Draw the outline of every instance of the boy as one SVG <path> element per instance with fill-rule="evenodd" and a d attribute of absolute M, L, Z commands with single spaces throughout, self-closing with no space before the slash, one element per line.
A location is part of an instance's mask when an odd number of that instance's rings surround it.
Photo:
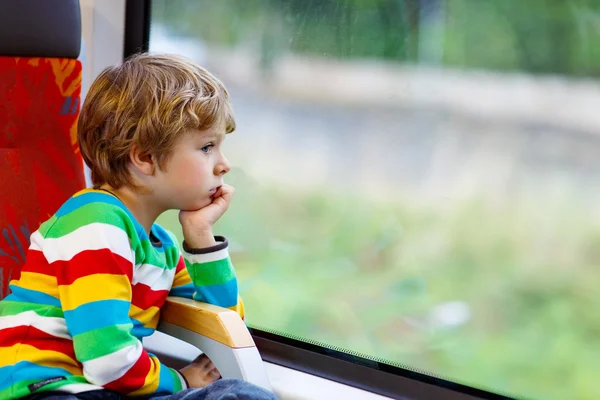
<path fill-rule="evenodd" d="M 225 134 L 233 131 L 235 126 L 227 90 L 214 76 L 191 61 L 177 56 L 141 54 L 102 72 L 90 88 L 78 121 L 78 138 L 82 155 L 91 172 L 94 188 L 77 193 L 31 236 L 31 245 L 19 279 L 10 283 L 11 294 L 0 302 L 0 399 L 119 399 L 125 396 L 191 400 L 228 398 L 276 399 L 272 394 L 241 381 L 221 379 L 213 364 L 204 356 L 179 372 L 166 367 L 142 348 L 142 338 L 153 333 L 157 325 L 161 306 L 168 295 L 192 298 L 236 310 L 243 318 L 243 307 L 238 295 L 237 280 L 227 252 L 227 239 L 213 235 L 212 226 L 228 208 L 234 190 L 222 181 L 231 166 L 220 151 Z M 173 236 L 154 222 L 167 209 L 178 209 L 184 236 L 182 255 Z"/>

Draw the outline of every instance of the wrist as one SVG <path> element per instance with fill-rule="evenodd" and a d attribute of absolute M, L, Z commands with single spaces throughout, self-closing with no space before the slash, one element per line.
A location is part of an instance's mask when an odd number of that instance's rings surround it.
<path fill-rule="evenodd" d="M 182 379 L 184 381 L 182 382 L 184 387 L 183 390 L 189 389 L 190 387 L 189 381 L 187 379 L 183 371 L 182 370 L 176 371 Z"/>
<path fill-rule="evenodd" d="M 188 247 L 193 248 L 205 248 L 215 246 L 217 243 L 214 237 L 212 229 L 206 229 L 208 230 L 195 231 L 194 233 L 184 232 L 184 240 Z"/>

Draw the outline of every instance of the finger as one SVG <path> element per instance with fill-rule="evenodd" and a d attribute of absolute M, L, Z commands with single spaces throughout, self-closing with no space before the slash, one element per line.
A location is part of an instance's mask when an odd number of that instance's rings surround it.
<path fill-rule="evenodd" d="M 235 190 L 232 186 L 228 185 L 222 185 L 221 188 L 221 196 L 228 204 L 230 203 L 232 198 L 235 191 Z"/>
<path fill-rule="evenodd" d="M 212 361 L 204 354 L 202 354 L 194 360 L 194 364 L 195 364 L 204 369 L 209 369 L 209 365 L 213 364 L 212 363 Z"/>
<path fill-rule="evenodd" d="M 215 199 L 221 197 L 222 193 L 222 186 L 219 186 L 215 192 L 212 197 L 214 198 L 212 199 Z"/>
<path fill-rule="evenodd" d="M 199 364 L 199 366 L 205 370 L 209 370 L 213 368 L 214 368 L 214 366 L 211 361 L 208 357 L 203 357 L 205 358 L 202 358 Z"/>
<path fill-rule="evenodd" d="M 227 210 L 231 201 L 234 192 L 234 188 L 228 185 L 223 185 L 220 189 L 219 193 L 220 195 L 218 198 L 216 193 L 213 199 L 213 204 L 217 205 L 223 212 Z"/>
<path fill-rule="evenodd" d="M 209 374 L 210 377 L 216 379 L 214 380 L 221 378 L 221 376 L 218 370 L 216 368 L 212 370 L 211 370 Z"/>
<path fill-rule="evenodd" d="M 206 369 L 210 371 L 211 370 L 217 369 L 216 368 L 216 367 L 213 362 L 209 360 L 209 362 L 206 367 Z"/>
<path fill-rule="evenodd" d="M 220 186 L 221 189 L 226 192 L 231 192 L 232 194 L 235 190 L 235 188 L 233 186 L 226 184 L 224 184 Z"/>

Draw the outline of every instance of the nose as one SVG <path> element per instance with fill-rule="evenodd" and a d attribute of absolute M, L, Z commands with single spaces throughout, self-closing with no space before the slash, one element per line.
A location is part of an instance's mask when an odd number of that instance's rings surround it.
<path fill-rule="evenodd" d="M 229 172 L 231 168 L 231 166 L 228 160 L 222 155 L 220 159 L 215 166 L 215 175 L 220 176 L 222 176 Z"/>

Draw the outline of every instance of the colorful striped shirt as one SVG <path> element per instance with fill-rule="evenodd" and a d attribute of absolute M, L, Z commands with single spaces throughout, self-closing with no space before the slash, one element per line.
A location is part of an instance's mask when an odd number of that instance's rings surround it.
<path fill-rule="evenodd" d="M 86 189 L 71 198 L 31 236 L 31 244 L 19 278 L 10 283 L 11 294 L 0 302 L 0 399 L 17 399 L 35 393 L 53 390 L 75 393 L 106 388 L 126 395 L 150 397 L 174 393 L 185 388 L 185 382 L 178 372 L 161 364 L 158 359 L 143 349 L 142 338 L 152 334 L 157 326 L 161 307 L 168 296 L 180 296 L 234 309 L 243 316 L 243 306 L 238 294 L 237 279 L 228 254 L 227 240 L 216 236 L 217 245 L 208 249 L 180 249 L 173 235 L 154 223 L 149 235 L 120 200 L 107 192 Z"/>

